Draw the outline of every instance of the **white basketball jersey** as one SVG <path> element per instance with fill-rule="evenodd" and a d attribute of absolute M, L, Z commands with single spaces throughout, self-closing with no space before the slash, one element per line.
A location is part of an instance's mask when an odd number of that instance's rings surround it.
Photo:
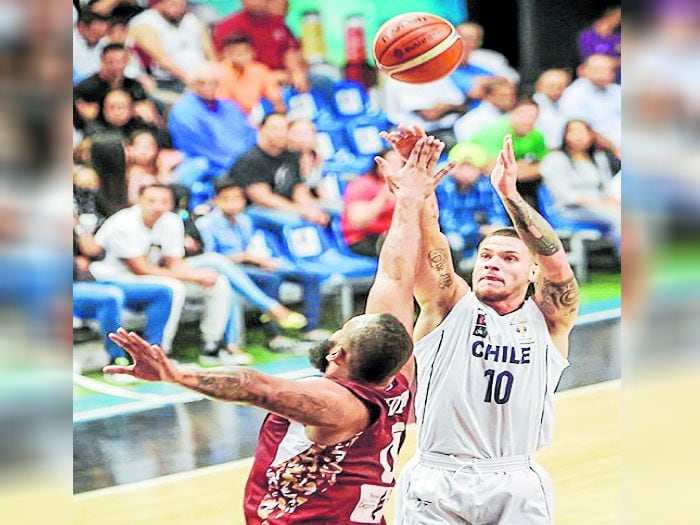
<path fill-rule="evenodd" d="M 416 417 L 419 431 L 418 448 L 422 451 L 478 458 L 493 458 L 532 453 L 550 442 L 553 425 L 553 395 L 563 371 L 569 364 L 554 346 L 544 318 L 536 304 L 529 298 L 519 310 L 503 316 L 479 301 L 473 292 L 469 292 L 455 306 L 439 326 L 415 344 L 414 353 L 417 361 L 418 385 L 416 400 Z"/>

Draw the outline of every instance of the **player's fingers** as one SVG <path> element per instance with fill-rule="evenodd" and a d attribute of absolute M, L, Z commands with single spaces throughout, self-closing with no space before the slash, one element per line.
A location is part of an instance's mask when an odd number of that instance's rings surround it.
<path fill-rule="evenodd" d="M 453 170 L 457 163 L 453 161 L 436 173 L 434 177 L 435 181 L 435 185 L 437 186 L 440 182 L 449 172 Z"/>
<path fill-rule="evenodd" d="M 416 167 L 422 154 L 423 150 L 426 145 L 428 141 L 428 137 L 424 137 L 419 139 L 413 149 L 406 163 L 408 165 L 411 167 Z"/>
<path fill-rule="evenodd" d="M 384 169 L 388 166 L 388 162 L 383 158 L 379 156 L 375 156 L 377 157 L 374 157 L 374 160 L 380 168 Z"/>
<path fill-rule="evenodd" d="M 436 139 L 432 136 L 428 136 L 427 139 L 426 145 L 423 149 L 420 157 L 418 161 L 418 165 L 423 168 L 428 169 L 436 147 Z"/>
<path fill-rule="evenodd" d="M 121 374 L 134 375 L 133 366 L 134 365 L 126 366 L 108 365 L 103 368 L 103 374 Z"/>
<path fill-rule="evenodd" d="M 435 146 L 436 146 L 432 156 L 430 160 L 430 163 L 428 167 L 428 172 L 433 173 L 436 167 L 440 157 L 445 147 L 445 145 L 443 142 L 436 139 Z"/>

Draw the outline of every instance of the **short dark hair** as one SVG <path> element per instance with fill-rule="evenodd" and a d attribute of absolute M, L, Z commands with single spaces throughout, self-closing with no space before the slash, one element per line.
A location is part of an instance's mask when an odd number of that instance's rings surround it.
<path fill-rule="evenodd" d="M 101 57 L 103 57 L 108 53 L 112 51 L 127 51 L 126 47 L 124 45 L 115 43 L 110 43 L 103 48 L 101 52 Z"/>
<path fill-rule="evenodd" d="M 249 36 L 243 33 L 233 33 L 227 37 L 224 41 L 224 47 L 227 47 L 231 45 L 242 44 L 247 44 L 251 45 L 251 40 Z"/>
<path fill-rule="evenodd" d="M 135 130 L 128 135 L 127 139 L 127 143 L 132 145 L 137 137 L 143 134 L 147 134 L 151 136 L 155 140 L 157 145 L 157 136 L 155 132 L 149 129 L 144 128 L 140 128 Z"/>
<path fill-rule="evenodd" d="M 216 180 L 214 184 L 215 195 L 217 196 L 224 191 L 233 188 L 238 188 L 244 191 L 243 186 L 239 183 L 231 179 L 227 178 L 222 178 Z"/>
<path fill-rule="evenodd" d="M 350 379 L 362 383 L 378 384 L 385 381 L 397 373 L 412 356 L 413 342 L 411 337 L 404 326 L 394 315 L 386 313 L 379 315 L 373 320 L 352 333 L 348 341 L 348 363 L 350 375 Z"/>
<path fill-rule="evenodd" d="M 279 112 L 271 112 L 263 117 L 260 124 L 261 127 L 264 127 L 267 121 L 271 118 L 277 116 L 284 117 L 282 118 L 288 119 L 287 115 L 283 113 Z"/>
<path fill-rule="evenodd" d="M 511 227 L 507 227 L 505 228 L 501 228 L 494 231 L 484 236 L 478 243 L 476 249 L 478 251 L 482 243 L 486 240 L 492 237 L 498 236 L 511 237 L 521 239 L 516 229 Z"/>
<path fill-rule="evenodd" d="M 502 87 L 514 87 L 513 83 L 507 79 L 503 77 L 493 77 L 486 80 L 483 85 L 484 89 L 484 95 L 489 95 L 493 93 L 497 88 Z"/>
<path fill-rule="evenodd" d="M 526 105 L 532 105 L 538 108 L 539 110 L 539 105 L 532 97 L 528 96 L 521 96 L 516 102 L 516 103 L 513 108 L 513 110 Z"/>
<path fill-rule="evenodd" d="M 148 184 L 140 187 L 139 190 L 138 195 L 141 196 L 145 193 L 146 190 L 153 188 L 163 189 L 169 191 L 171 194 L 174 202 L 176 201 L 175 194 L 174 190 L 173 190 L 172 186 L 166 184 L 158 183 Z"/>
<path fill-rule="evenodd" d="M 95 12 L 90 9 L 83 9 L 80 13 L 78 17 L 77 23 L 89 25 L 97 21 L 109 21 L 109 17 L 100 14 Z"/>

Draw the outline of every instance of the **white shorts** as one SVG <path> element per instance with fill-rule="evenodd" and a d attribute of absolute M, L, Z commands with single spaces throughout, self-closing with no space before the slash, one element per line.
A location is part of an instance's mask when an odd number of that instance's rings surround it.
<path fill-rule="evenodd" d="M 462 462 L 450 456 L 420 452 L 405 467 L 399 478 L 396 511 L 396 525 L 431 525 L 435 524 L 484 525 L 553 525 L 553 502 L 551 480 L 545 470 L 535 462 L 532 456 L 517 456 L 487 460 L 471 460 Z"/>

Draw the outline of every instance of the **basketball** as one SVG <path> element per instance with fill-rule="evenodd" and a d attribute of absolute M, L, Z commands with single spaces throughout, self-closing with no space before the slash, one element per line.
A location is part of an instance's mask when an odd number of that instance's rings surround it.
<path fill-rule="evenodd" d="M 373 48 L 375 60 L 379 69 L 392 78 L 406 83 L 425 83 L 437 80 L 452 73 L 458 66 L 462 58 L 463 44 L 454 26 L 448 21 L 439 16 L 427 13 L 415 12 L 396 16 L 384 23 L 376 33 Z"/>

